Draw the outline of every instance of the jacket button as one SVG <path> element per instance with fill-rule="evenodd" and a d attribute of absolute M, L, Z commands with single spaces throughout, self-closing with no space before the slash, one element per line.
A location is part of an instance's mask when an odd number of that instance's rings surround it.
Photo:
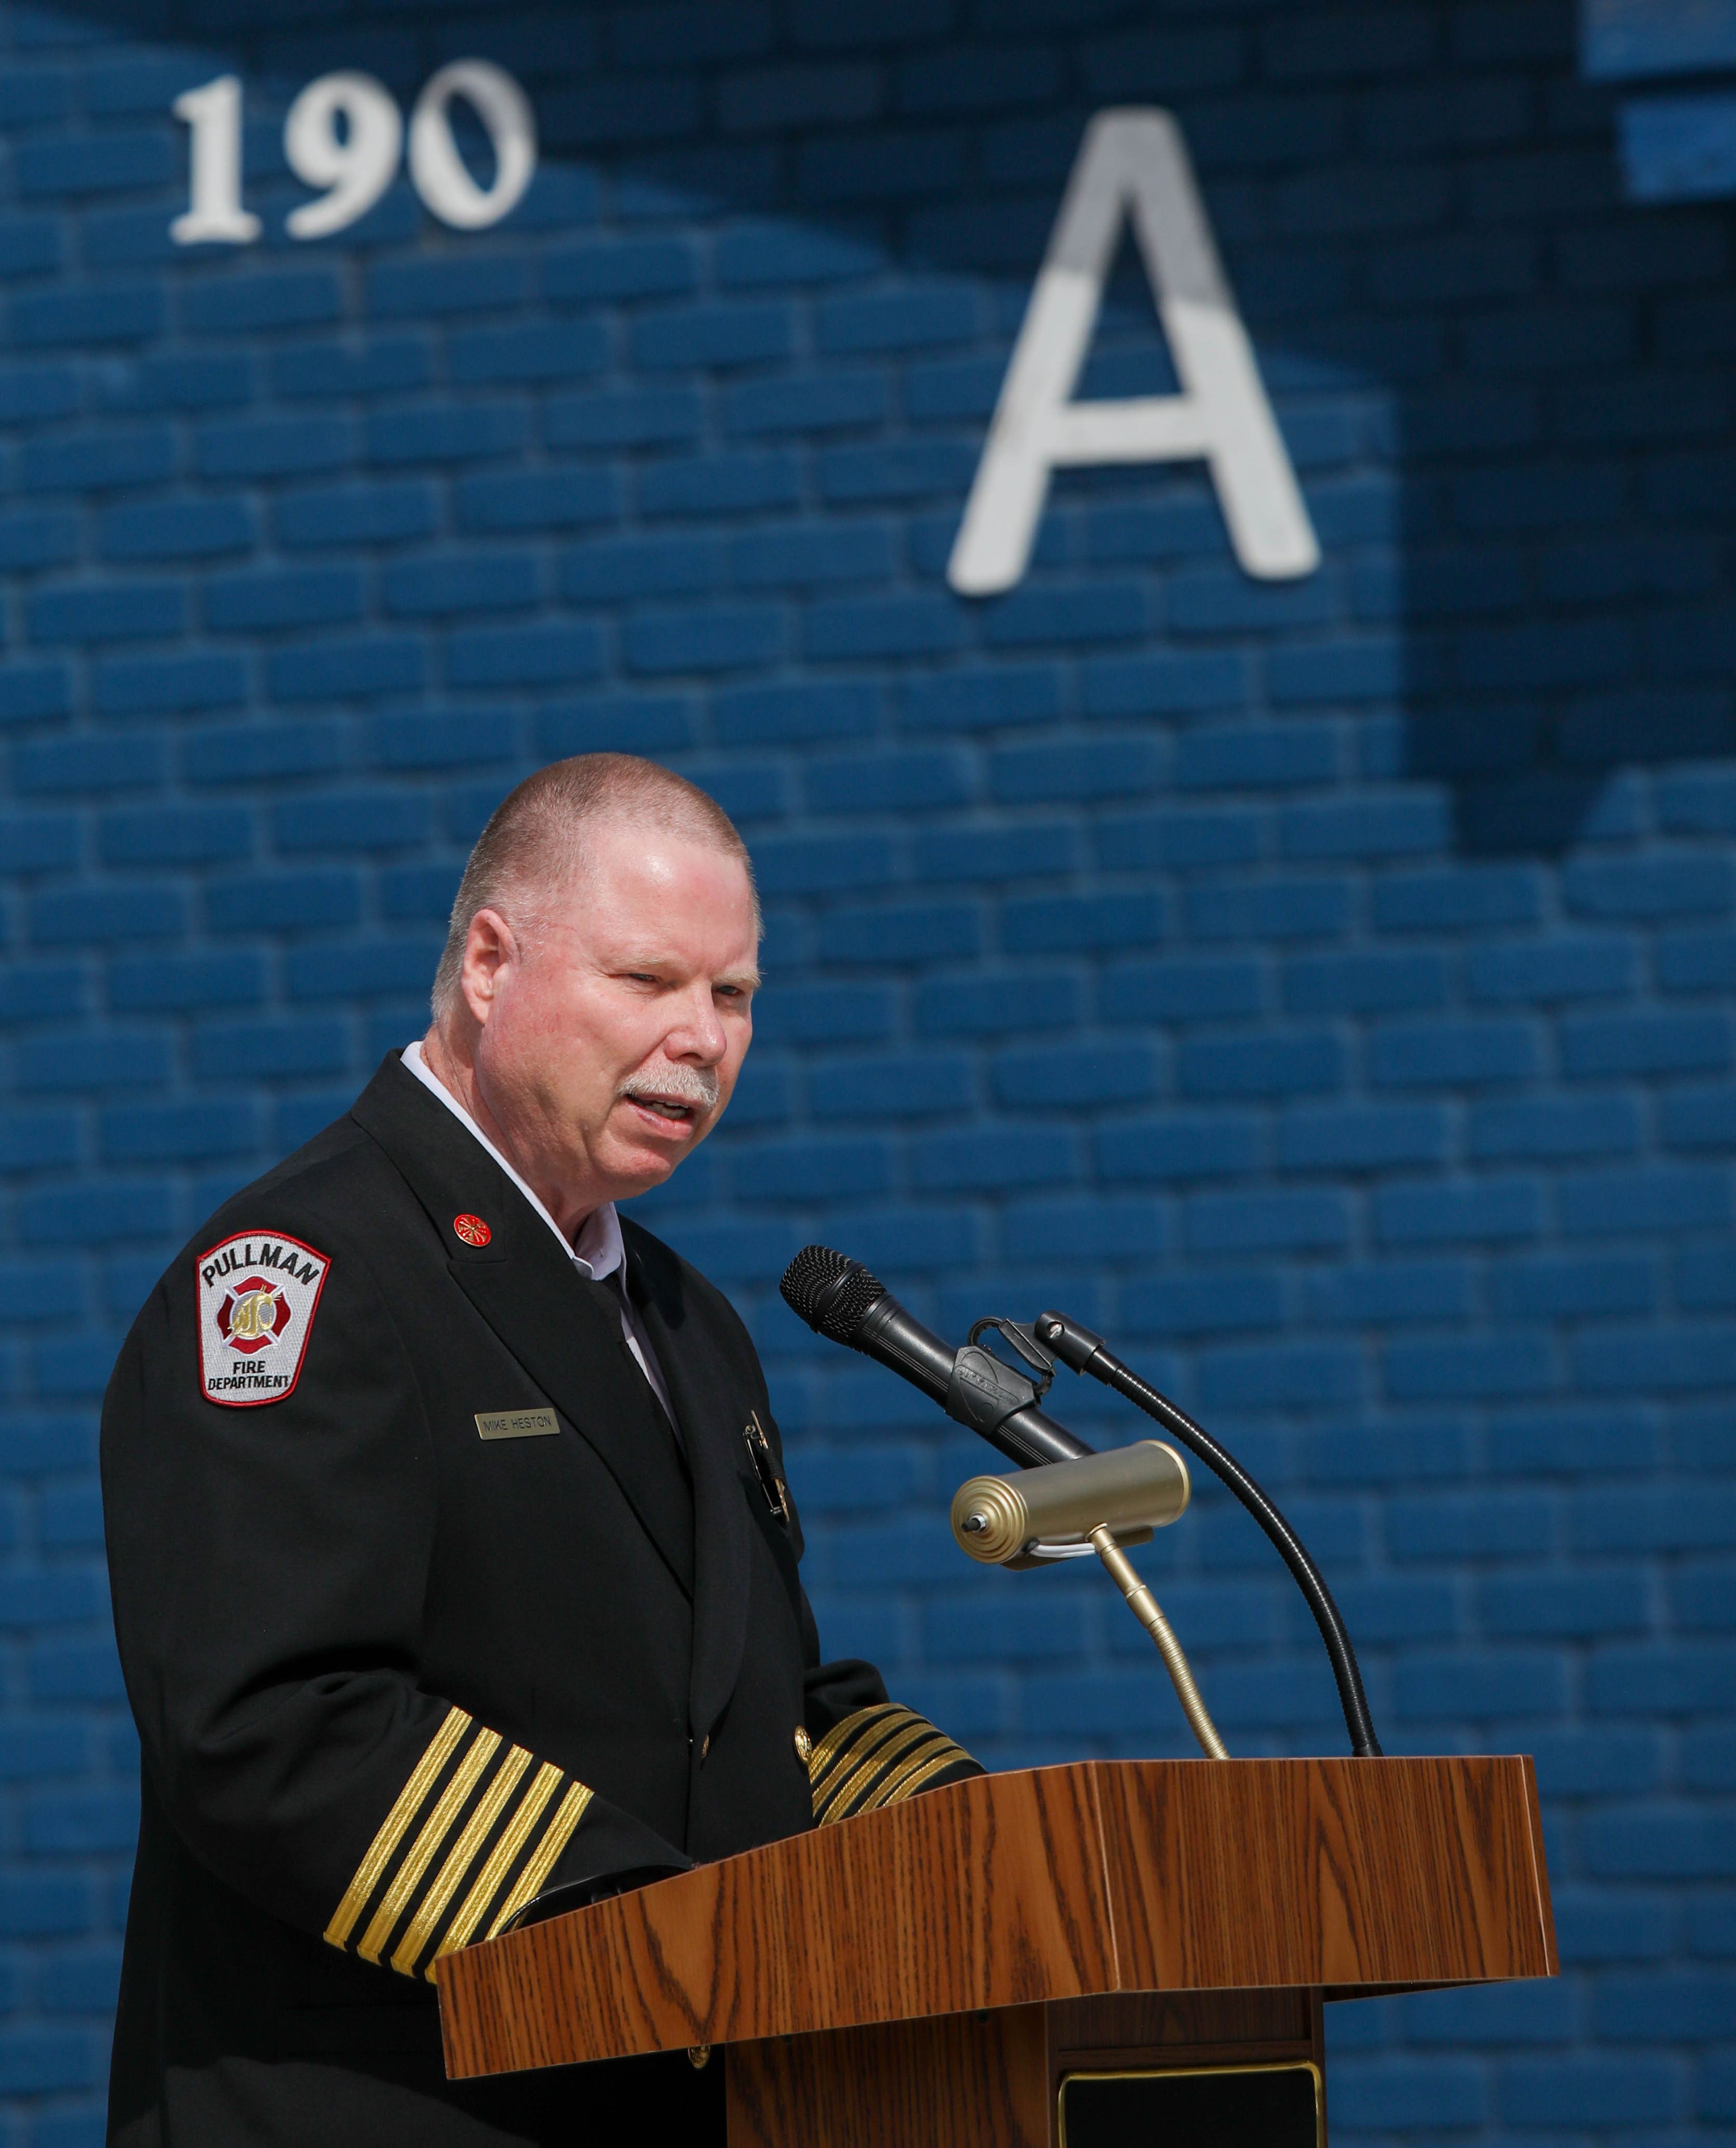
<path fill-rule="evenodd" d="M 804 1726 L 797 1726 L 793 1734 L 793 1744 L 796 1757 L 805 1768 L 809 1761 L 812 1750 L 812 1739 Z"/>

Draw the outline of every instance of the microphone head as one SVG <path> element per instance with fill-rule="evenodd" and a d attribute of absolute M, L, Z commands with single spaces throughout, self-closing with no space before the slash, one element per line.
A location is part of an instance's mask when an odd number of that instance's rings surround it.
<path fill-rule="evenodd" d="M 884 1286 L 859 1263 L 830 1248 L 811 1244 L 796 1254 L 787 1267 L 780 1284 L 780 1293 L 791 1309 L 817 1332 L 839 1343 L 854 1347 L 864 1317 L 886 1294 Z"/>

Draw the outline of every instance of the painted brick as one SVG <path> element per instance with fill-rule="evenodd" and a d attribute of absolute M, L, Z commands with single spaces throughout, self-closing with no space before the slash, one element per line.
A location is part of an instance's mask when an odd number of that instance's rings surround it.
<path fill-rule="evenodd" d="M 1638 951 L 1632 941 L 1578 936 L 1540 942 L 1473 950 L 1467 964 L 1467 985 L 1473 999 L 1497 1003 L 1528 1003 L 1628 996 L 1637 983 Z"/>
<path fill-rule="evenodd" d="M 278 541 L 293 549 L 338 546 L 355 543 L 409 539 L 429 534 L 434 525 L 434 504 L 428 489 L 417 481 L 311 488 L 281 495 L 275 514 Z"/>
<path fill-rule="evenodd" d="M 1009 1110 L 1040 1111 L 1123 1104 L 1152 1097 L 1160 1085 L 1157 1055 L 1139 1046 L 1106 1047 L 1081 1044 L 1002 1054 L 991 1065 L 990 1084 L 997 1103 Z"/>
<path fill-rule="evenodd" d="M 886 1117 L 917 1119 L 969 1112 L 974 1101 L 971 1064 L 963 1055 L 931 1055 L 815 1061 L 809 1074 L 810 1107 L 821 1120 Z"/>
<path fill-rule="evenodd" d="M 510 628 L 468 628 L 453 633 L 447 640 L 444 669 L 448 685 L 459 688 L 545 685 L 595 678 L 604 670 L 602 639 L 593 625 L 578 625 Z M 394 669 L 400 645 L 406 652 L 403 668 L 409 669 L 409 651 L 420 660 L 418 644 L 391 644 Z"/>
<path fill-rule="evenodd" d="M 1183 1238 L 1190 1251 L 1204 1253 L 1235 1252 L 1267 1248 L 1328 1247 L 1344 1245 L 1349 1237 L 1349 1217 L 1342 1196 L 1332 1191 L 1253 1193 L 1203 1193 L 1190 1196 L 1184 1207 Z"/>
<path fill-rule="evenodd" d="M 918 873 L 926 881 L 945 882 L 971 881 L 990 882 L 1033 880 L 1066 874 L 1076 866 L 1076 845 L 1073 829 L 1060 822 L 1036 822 L 993 830 L 961 831 L 943 837 L 918 833 L 911 846 Z"/>
<path fill-rule="evenodd" d="M 1443 850 L 1448 843 L 1446 800 L 1436 794 L 1398 792 L 1387 798 L 1346 804 L 1296 805 L 1286 809 L 1280 821 L 1280 844 L 1285 857 L 1300 859 L 1372 859 Z"/>
<path fill-rule="evenodd" d="M 1280 1276 L 1272 1270 L 1217 1270 L 1200 1276 L 1168 1275 L 1129 1278 L 1121 1290 L 1121 1315 L 1129 1327 L 1136 1333 L 1169 1337 L 1280 1327 L 1284 1317 L 1284 1294 Z"/>
<path fill-rule="evenodd" d="M 1547 1333 L 1540 1329 L 1513 1328 L 1505 1331 L 1485 1330 L 1475 1337 L 1392 1342 L 1385 1358 L 1385 1382 L 1389 1397 L 1398 1402 L 1492 1399 L 1550 1392 L 1559 1383 L 1555 1354 Z"/>
<path fill-rule="evenodd" d="M 1732 1038 L 1728 1016 L 1722 1011 L 1678 1014 L 1645 1011 L 1617 1016 L 1573 1017 L 1563 1021 L 1559 1036 L 1563 1069 L 1571 1078 L 1588 1078 L 1721 1070 L 1730 1064 Z"/>
<path fill-rule="evenodd" d="M 1590 1236 L 1727 1225 L 1730 1216 L 1731 1187 L 1726 1173 L 1700 1167 L 1659 1166 L 1634 1170 L 1569 1175 L 1561 1181 L 1558 1197 L 1563 1226 L 1574 1235 Z"/>
<path fill-rule="evenodd" d="M 1183 1094 L 1196 1097 L 1225 1096 L 1277 1096 L 1332 1091 L 1342 1087 L 1345 1071 L 1342 1047 L 1338 1037 L 1326 1031 L 1272 1031 L 1249 1037 L 1191 1038 L 1183 1041 L 1177 1053 L 1177 1084 Z"/>
<path fill-rule="evenodd" d="M 1573 861 L 1563 873 L 1563 895 L 1570 910 L 1582 916 L 1652 918 L 1690 913 L 1728 912 L 1736 884 L 1728 858 L 1691 852 L 1674 856 L 1662 852 L 1642 860 L 1589 858 Z"/>
<path fill-rule="evenodd" d="M 25 610 L 30 640 L 39 644 L 62 642 L 85 645 L 176 638 L 186 630 L 185 593 L 174 584 L 110 583 L 43 591 L 29 599 Z"/>
<path fill-rule="evenodd" d="M 689 292 L 696 282 L 696 265 L 693 247 L 680 238 L 647 238 L 634 239 L 591 238 L 576 245 L 549 252 L 541 265 L 544 294 L 552 301 L 587 305 L 603 300 L 642 298 Z"/>
<path fill-rule="evenodd" d="M 1305 1302 L 1311 1322 L 1329 1324 L 1373 1325 L 1466 1320 L 1473 1310 L 1473 1277 L 1468 1263 L 1462 1261 L 1388 1259 L 1365 1266 L 1347 1265 L 1308 1273 L 1304 1281 Z"/>
<path fill-rule="evenodd" d="M 1736 932 L 1680 932 L 1659 939 L 1656 956 L 1658 982 L 1665 991 L 1694 992 L 1728 987 L 1736 978 Z"/>
<path fill-rule="evenodd" d="M 1350 887 L 1341 879 L 1299 881 L 1262 880 L 1239 886 L 1217 884 L 1188 887 L 1184 896 L 1187 925 L 1192 937 L 1207 941 L 1232 939 L 1287 941 L 1340 936 L 1348 925 L 1351 911 Z"/>
<path fill-rule="evenodd" d="M 148 506 L 130 505 L 111 508 L 103 514 L 98 542 L 103 558 L 112 560 L 213 557 L 251 550 L 256 540 L 253 520 L 245 504 L 238 500 L 197 500 L 173 503 L 153 501 Z M 11 565 L 44 564 L 51 555 L 27 559 L 18 556 L 23 532 L 17 518 L 0 529 L 0 550 Z"/>
<path fill-rule="evenodd" d="M 1728 1328 L 1715 1324 L 1681 1322 L 1672 1328 L 1654 1332 L 1617 1327 L 1585 1337 L 1576 1343 L 1572 1354 L 1576 1378 L 1582 1387 L 1593 1392 L 1628 1393 L 1649 1388 L 1664 1390 L 1718 1387 L 1727 1382 L 1736 1363 L 1736 1351 Z"/>
<path fill-rule="evenodd" d="M 1283 1113 L 1278 1127 L 1278 1157 L 1286 1169 L 1375 1170 L 1392 1165 L 1445 1162 L 1448 1147 L 1448 1122 L 1440 1107 L 1429 1106 L 1365 1106 L 1328 1108 L 1292 1107 Z"/>
<path fill-rule="evenodd" d="M 352 459 L 354 439 L 346 419 L 329 416 L 232 419 L 198 428 L 193 442 L 194 465 L 204 478 L 261 480 L 340 467 Z"/>
<path fill-rule="evenodd" d="M 1087 658 L 1083 666 L 1083 707 L 1088 715 L 1173 715 L 1241 705 L 1249 690 L 1246 658 L 1232 652 L 1180 652 L 1173 655 Z"/>
<path fill-rule="evenodd" d="M 905 727 L 923 731 L 933 728 L 971 731 L 1031 725 L 1056 715 L 1061 707 L 1061 689 L 1059 674 L 1051 667 L 1004 666 L 989 670 L 951 671 L 931 679 L 918 677 L 906 682 L 901 690 Z"/>
<path fill-rule="evenodd" d="M 650 371 L 764 363 L 792 354 L 795 319 L 792 308 L 780 303 L 720 302 L 645 313 L 633 327 L 633 353 L 638 363 Z"/>
<path fill-rule="evenodd" d="M 404 93 L 439 59 L 484 49 L 525 79 L 545 148 L 535 186 L 499 233 L 442 229 L 400 180 L 363 225 L 313 248 L 282 245 L 275 108 L 248 74 L 248 178 L 268 243 L 183 258 L 166 232 L 186 154 L 167 104 L 203 74 L 156 27 L 15 8 L 0 99 L 25 200 L 0 217 L 9 357 L 0 375 L 0 563 L 12 577 L 0 861 L 8 1338 L 0 1348 L 0 1608 L 13 1654 L 0 1925 L 0 2133 L 23 2144 L 95 2140 L 136 1754 L 96 1604 L 95 1408 L 120 1329 L 200 1214 L 343 1108 L 378 1055 L 415 1031 L 464 843 L 537 758 L 597 749 L 650 752 L 714 790 L 753 844 L 770 911 L 757 1044 L 720 1140 L 645 1212 L 740 1302 L 792 1437 L 825 1646 L 870 1654 L 995 1765 L 1188 1749 L 1145 1636 L 1086 1578 L 971 1576 L 934 1503 L 984 1456 L 902 1383 L 808 1337 L 775 1297 L 806 1199 L 940 1331 L 1062 1303 L 1207 1413 L 1293 1512 L 1357 1632 L 1389 1744 L 1536 1754 L 1567 1979 L 1332 2010 L 1334 2123 L 1354 2135 L 1693 2145 L 1736 2117 L 1728 2019 L 1731 1468 L 1733 835 L 1729 251 L 1723 206 L 1621 201 L 1620 88 L 1584 82 L 1574 11 L 1538 0 L 1207 12 L 1036 0 L 999 11 L 853 0 L 698 8 L 682 1 L 566 20 L 551 77 L 545 25 L 519 9 L 425 25 L 424 57 L 355 10 L 268 26 L 274 79 L 364 64 Z M 987 603 L 952 595 L 943 568 L 1086 113 L 1132 100 L 1177 113 L 1326 559 L 1286 585 L 1242 575 L 1202 465 L 1133 465 L 1057 478 L 1021 585 Z M 1207 1483 L 1152 1567 L 1238 1753 L 1340 1748 L 1316 1637 L 1258 1533 Z M 1160 394 L 1177 386 L 1131 254 L 1100 323 L 1081 393 Z M 1059 1413 L 1105 1444 L 1141 1426 L 1094 1385 L 1069 1383 Z"/>
<path fill-rule="evenodd" d="M 1249 961 L 1178 957 L 1115 963 L 1105 968 L 1100 992 L 1103 1018 L 1117 1025 L 1208 1021 L 1260 1013 L 1264 996 L 1259 965 Z"/>
<path fill-rule="evenodd" d="M 649 388 L 602 391 L 551 399 L 544 414 L 544 443 L 554 447 L 634 446 L 685 441 L 700 430 L 701 412 L 697 397 L 690 388 Z"/>
<path fill-rule="evenodd" d="M 1372 909 L 1374 923 L 1384 931 L 1431 931 L 1494 927 L 1535 922 L 1540 916 L 1542 881 L 1535 868 L 1525 865 L 1461 864 L 1442 871 L 1382 876 L 1373 885 Z"/>
<path fill-rule="evenodd" d="M 1368 1046 L 1369 1078 L 1379 1087 L 1441 1087 L 1503 1082 L 1525 1079 L 1537 1071 L 1539 1055 L 1538 1036 L 1529 1025 L 1516 1021 L 1473 1021 L 1461 1017 L 1458 1021 L 1383 1026 L 1371 1031 Z"/>
<path fill-rule="evenodd" d="M 1355 1403 L 1363 1390 L 1363 1370 L 1360 1349 L 1347 1342 L 1297 1342 L 1289 1344 L 1209 1350 L 1202 1354 L 1200 1372 L 1202 1397 L 1210 1408 L 1232 1409 L 1289 1408 L 1312 1405 Z"/>
<path fill-rule="evenodd" d="M 1076 980 L 1066 974 L 1016 971 L 1000 974 L 990 970 L 936 976 L 921 981 L 912 997 L 916 1034 L 929 1036 L 1025 1035 L 1029 1025 L 1028 1006 L 1031 995 L 1038 996 L 1056 1024 L 1075 1022 L 1079 1019 L 1080 996 Z"/>
<path fill-rule="evenodd" d="M 1394 1183 L 1376 1188 L 1372 1202 L 1375 1232 L 1382 1242 L 1397 1244 L 1469 1242 L 1536 1237 L 1542 1227 L 1543 1207 L 1541 1186 L 1533 1177 L 1506 1177 L 1467 1181 L 1431 1179 Z"/>
<path fill-rule="evenodd" d="M 1039 1257 L 1066 1261 L 1102 1247 L 1113 1257 L 1128 1258 L 1148 1257 L 1165 1251 L 1168 1235 L 1162 1207 L 1149 1197 L 1066 1201 L 1045 1200 L 1015 1204 L 1006 1212 L 1001 1227 L 1002 1246 L 1009 1260 L 1023 1265 Z"/>
<path fill-rule="evenodd" d="M 1284 967 L 1282 990 L 1286 1011 L 1296 1015 L 1385 1012 L 1442 1006 L 1448 997 L 1447 966 L 1438 954 L 1415 953 L 1319 955 L 1292 958 Z"/>
<path fill-rule="evenodd" d="M 1106 820 L 1101 824 L 1097 841 L 1099 861 L 1108 871 L 1184 870 L 1192 867 L 1249 864 L 1262 853 L 1265 831 L 1262 816 L 1247 811 L 1202 809 Z"/>
<path fill-rule="evenodd" d="M 1565 1697 L 1564 1668 L 1558 1654 L 1539 1651 L 1503 1649 L 1478 1654 L 1448 1654 L 1415 1656 L 1401 1669 L 1395 1691 L 1396 1710 L 1402 1719 L 1424 1723 L 1447 1718 L 1468 1717 L 1493 1721 L 1517 1715 L 1558 1714 Z"/>
<path fill-rule="evenodd" d="M 1148 1182 L 1244 1175 L 1258 1169 L 1265 1158 L 1266 1140 L 1260 1120 L 1252 1113 L 1177 1111 L 1155 1120 L 1106 1123 L 1097 1132 L 1094 1144 L 1098 1172 L 1107 1181 L 1126 1178 Z"/>
<path fill-rule="evenodd" d="M 1654 1310 L 1660 1298 L 1656 1263 L 1643 1256 L 1618 1257 L 1572 1257 L 1501 1262 L 1490 1267 L 1488 1286 L 1490 1308 L 1503 1317 L 1585 1317 L 1603 1314 L 1647 1312 Z"/>
<path fill-rule="evenodd" d="M 1338 772 L 1340 757 L 1337 733 L 1328 725 L 1294 724 L 1224 727 L 1193 732 L 1178 741 L 1174 770 L 1177 786 L 1187 789 L 1262 789 L 1329 782 Z"/>
<path fill-rule="evenodd" d="M 980 915 L 971 904 L 961 903 L 931 906 L 829 911 L 820 925 L 816 951 L 823 962 L 875 965 L 969 957 L 981 952 L 982 935 Z"/>
<path fill-rule="evenodd" d="M 1635 1099 L 1618 1095 L 1483 1100 L 1471 1105 L 1466 1117 L 1467 1154 L 1484 1160 L 1510 1157 L 1558 1157 L 1633 1153 L 1640 1145 L 1642 1129 Z"/>
<path fill-rule="evenodd" d="M 1098 897 L 1051 896 L 1006 901 L 1000 911 L 1002 943 L 1011 950 L 1054 952 L 1093 950 L 1105 952 L 1156 942 L 1167 936 L 1162 901 L 1131 901 L 1120 895 Z M 1106 986 L 1104 1001 L 1105 1018 L 1112 1020 L 1117 988 Z"/>
<path fill-rule="evenodd" d="M 989 765 L 990 795 L 1007 804 L 1031 804 L 1069 799 L 1082 801 L 1126 798 L 1155 788 L 1161 770 L 1161 757 L 1155 742 L 1141 737 L 1111 740 L 1095 738 L 1041 747 L 1003 748 L 991 755 Z"/>
<path fill-rule="evenodd" d="M 271 376 L 278 394 L 289 399 L 319 399 L 334 396 L 375 396 L 425 388 L 433 373 L 432 352 L 428 340 L 419 334 L 375 338 L 359 346 L 347 342 L 304 342 L 279 348 L 272 359 Z M 454 337 L 449 344 L 454 376 L 464 378 L 462 349 L 469 339 Z M 526 343 L 534 349 L 539 339 L 527 336 Z M 246 400 L 244 394 L 231 399 Z"/>

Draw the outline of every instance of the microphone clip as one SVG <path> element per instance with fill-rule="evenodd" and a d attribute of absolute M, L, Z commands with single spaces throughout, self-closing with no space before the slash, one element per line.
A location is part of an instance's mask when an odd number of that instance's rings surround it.
<path fill-rule="evenodd" d="M 1053 1366 L 1028 1334 L 1012 1322 L 996 1317 L 979 1321 L 971 1328 L 968 1343 L 956 1354 L 944 1406 L 950 1417 L 982 1435 L 991 1438 L 1011 1415 L 1030 1407 L 1046 1392 L 1053 1378 Z M 1000 1332 L 1038 1377 L 1033 1380 L 978 1345 L 976 1338 L 989 1329 Z"/>
<path fill-rule="evenodd" d="M 1038 1346 L 1031 1329 L 997 1316 L 977 1321 L 969 1331 L 968 1345 L 976 1346 L 981 1336 L 987 1330 L 997 1330 L 1037 1377 L 1033 1388 L 1036 1398 L 1046 1395 L 1054 1378 L 1055 1361 Z"/>

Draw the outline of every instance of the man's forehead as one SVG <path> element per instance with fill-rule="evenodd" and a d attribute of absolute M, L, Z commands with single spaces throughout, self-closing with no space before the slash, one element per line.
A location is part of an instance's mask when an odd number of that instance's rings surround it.
<path fill-rule="evenodd" d="M 542 918 L 540 937 L 554 942 L 563 955 L 610 970 L 676 971 L 708 973 L 719 981 L 756 985 L 760 981 L 757 958 L 758 937 L 750 906 L 736 919 L 713 905 L 601 902 L 578 890 Z"/>

